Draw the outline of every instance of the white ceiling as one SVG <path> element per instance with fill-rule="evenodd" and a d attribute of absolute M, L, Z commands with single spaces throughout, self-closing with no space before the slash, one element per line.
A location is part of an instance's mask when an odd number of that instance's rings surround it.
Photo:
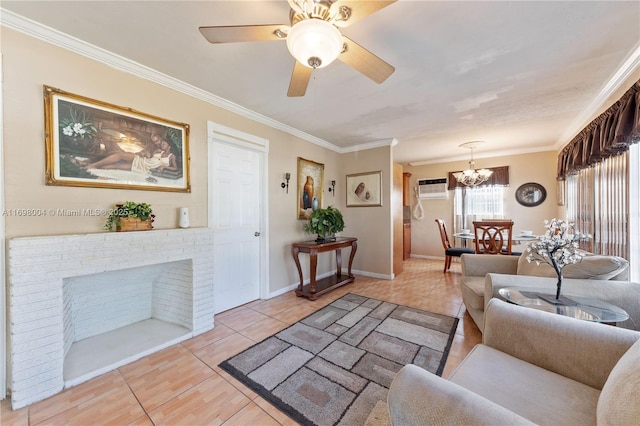
<path fill-rule="evenodd" d="M 457 146 L 470 140 L 487 141 L 474 155 L 480 157 L 554 149 L 569 141 L 621 79 L 638 68 L 640 52 L 640 1 L 630 1 L 399 1 L 342 30 L 344 34 L 397 68 L 394 74 L 380 86 L 340 61 L 315 71 L 304 98 L 288 98 L 286 94 L 294 62 L 283 41 L 212 45 L 197 31 L 199 26 L 267 24 L 288 23 L 289 6 L 286 1 L 2 1 L 3 23 L 16 14 L 116 54 L 205 91 L 310 136 L 311 141 L 330 144 L 343 151 L 395 141 L 394 161 L 425 163 L 468 158 L 469 152 Z"/>

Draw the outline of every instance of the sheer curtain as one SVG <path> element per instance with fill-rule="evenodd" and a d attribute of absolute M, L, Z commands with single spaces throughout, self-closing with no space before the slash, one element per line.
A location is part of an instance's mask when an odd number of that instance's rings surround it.
<path fill-rule="evenodd" d="M 580 170 L 577 174 L 569 176 L 567 180 L 567 212 L 568 220 L 575 223 L 577 230 L 591 234 L 593 238 L 582 245 L 584 249 L 597 254 L 620 256 L 630 260 L 630 247 L 631 235 L 629 227 L 630 218 L 629 197 L 632 192 L 629 180 L 629 171 L 631 156 L 629 151 L 622 154 L 605 159 L 591 167 Z M 636 183 L 634 191 L 636 199 L 639 189 Z"/>
<path fill-rule="evenodd" d="M 473 220 L 503 218 L 504 214 L 504 186 L 500 185 L 484 185 L 473 187 L 456 187 L 454 191 L 454 233 L 460 232 L 463 229 L 473 229 Z"/>
<path fill-rule="evenodd" d="M 629 259 L 628 240 L 629 235 L 628 228 L 628 175 L 629 151 L 624 154 L 609 158 L 594 166 L 595 205 L 593 243 L 595 253 L 620 256 Z"/>
<path fill-rule="evenodd" d="M 628 218 L 629 234 L 629 245 L 630 277 L 630 281 L 640 282 L 640 144 L 633 144 L 629 150 L 629 214 Z"/>
<path fill-rule="evenodd" d="M 594 193 L 593 168 L 582 169 L 578 174 L 572 175 L 567 178 L 567 220 L 574 223 L 577 230 L 584 233 L 588 233 L 593 235 L 594 201 Z M 593 240 L 580 242 L 581 248 L 588 251 L 593 251 Z"/>

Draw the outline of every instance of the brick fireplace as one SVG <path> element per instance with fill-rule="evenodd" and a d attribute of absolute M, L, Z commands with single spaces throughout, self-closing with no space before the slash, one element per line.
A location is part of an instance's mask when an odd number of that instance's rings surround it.
<path fill-rule="evenodd" d="M 10 365 L 9 377 L 12 405 L 15 410 L 38 401 L 153 352 L 213 328 L 213 231 L 206 228 L 14 238 L 8 244 L 9 298 L 9 347 Z"/>

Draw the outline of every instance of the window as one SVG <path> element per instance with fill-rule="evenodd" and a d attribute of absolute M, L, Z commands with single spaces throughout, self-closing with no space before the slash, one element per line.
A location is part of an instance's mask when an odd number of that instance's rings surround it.
<path fill-rule="evenodd" d="M 634 143 L 628 151 L 620 155 L 607 158 L 592 166 L 567 177 L 567 219 L 575 223 L 578 230 L 592 234 L 593 238 L 583 248 L 597 254 L 621 256 L 630 261 L 630 280 L 637 281 L 640 277 L 640 242 L 640 147 Z"/>
<path fill-rule="evenodd" d="M 465 228 L 472 229 L 472 221 L 482 219 L 503 218 L 504 212 L 504 186 L 500 185 L 484 185 L 473 187 L 455 188 L 454 193 L 454 233 Z"/>

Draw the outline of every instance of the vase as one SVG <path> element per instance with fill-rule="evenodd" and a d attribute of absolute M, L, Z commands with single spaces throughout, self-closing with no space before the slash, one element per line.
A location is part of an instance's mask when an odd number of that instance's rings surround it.
<path fill-rule="evenodd" d="M 303 209 L 307 209 L 312 207 L 313 194 L 314 194 L 313 178 L 308 175 L 306 181 L 303 187 Z"/>
<path fill-rule="evenodd" d="M 116 224 L 116 232 L 139 231 L 145 231 L 153 229 L 153 219 L 150 218 L 144 221 L 139 218 L 135 217 L 120 217 Z"/>
<path fill-rule="evenodd" d="M 317 198 L 318 197 L 314 197 L 312 203 L 312 210 L 314 211 L 318 210 L 319 206 L 319 202 Z"/>
<path fill-rule="evenodd" d="M 317 238 L 314 242 L 321 243 L 337 241 L 336 240 L 335 234 L 331 234 L 325 235 L 318 234 Z"/>

